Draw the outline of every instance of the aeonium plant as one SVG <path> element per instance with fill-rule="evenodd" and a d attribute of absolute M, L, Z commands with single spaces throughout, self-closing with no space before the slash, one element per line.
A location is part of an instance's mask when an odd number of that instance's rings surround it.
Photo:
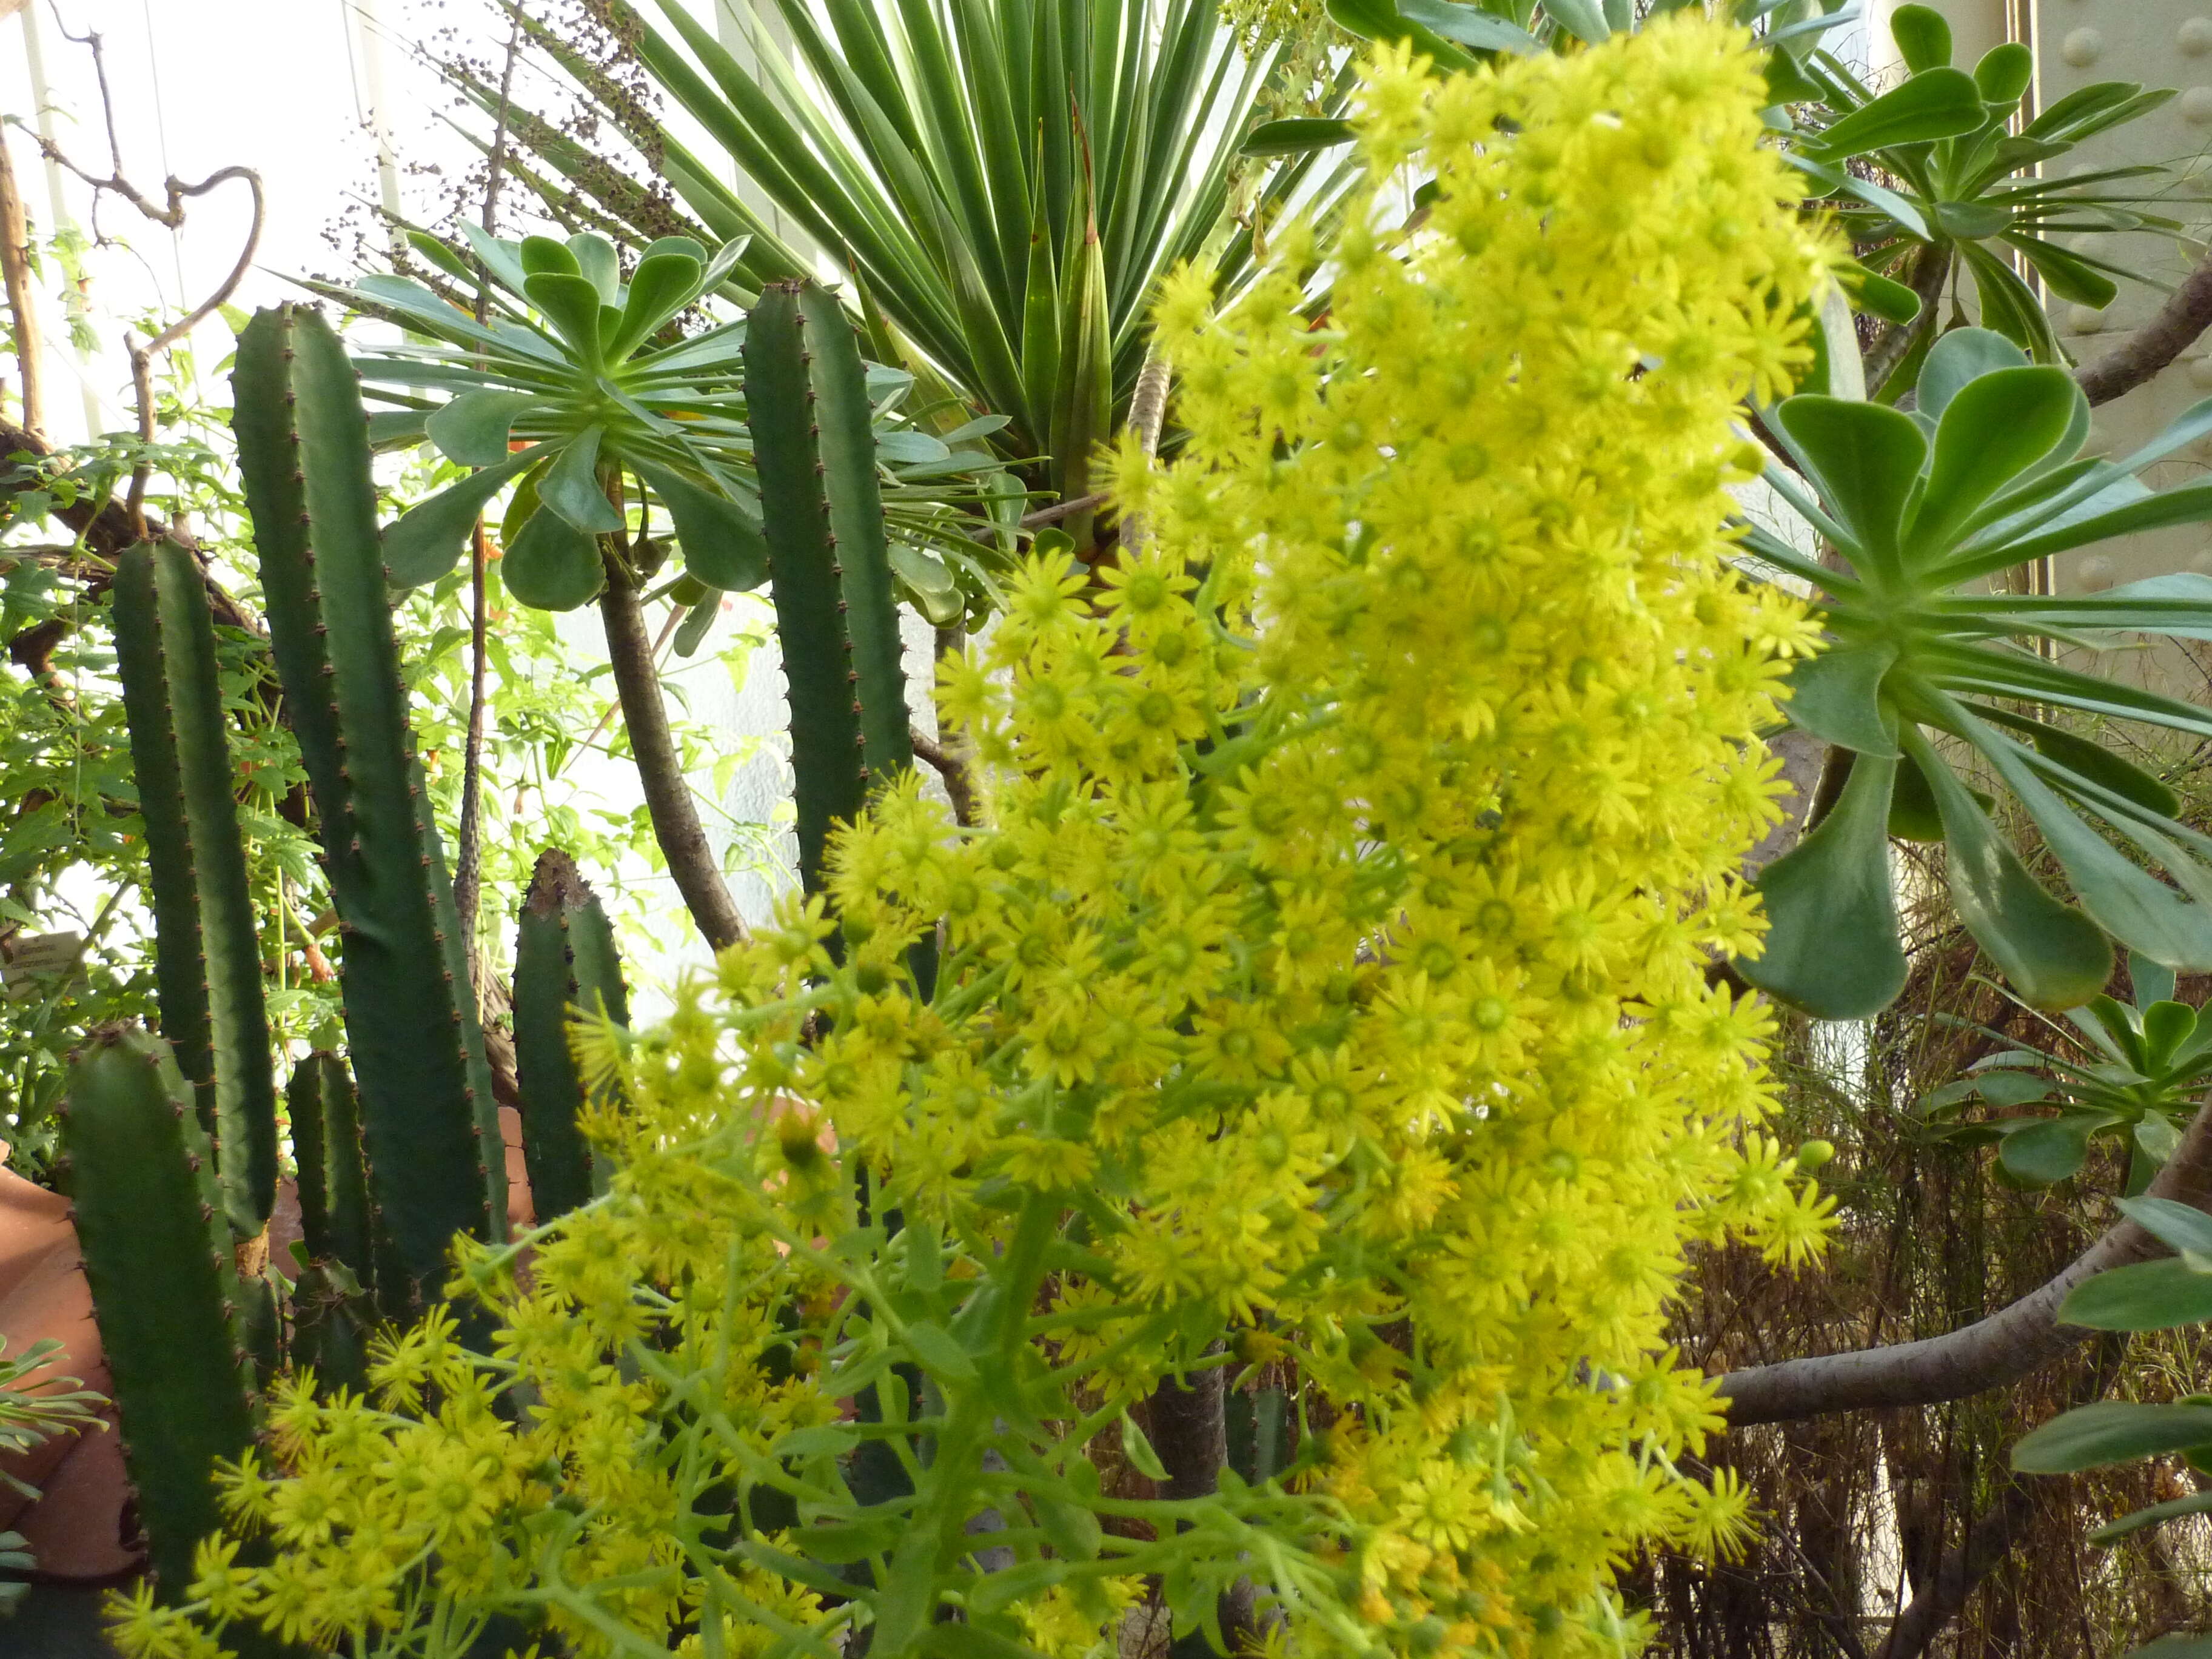
<path fill-rule="evenodd" d="M 386 561 L 396 585 L 417 586 L 452 569 L 479 514 L 512 485 L 501 526 L 503 580 L 514 598 L 536 608 L 565 611 L 592 601 L 605 582 L 604 537 L 624 538 L 641 495 L 665 513 L 684 571 L 675 593 L 702 617 L 717 610 L 720 593 L 757 587 L 769 571 L 742 386 L 742 319 L 682 334 L 675 322 L 723 290 L 744 252 L 744 238 L 710 252 L 690 237 L 663 237 L 641 250 L 626 282 L 616 246 L 596 234 L 505 241 L 465 226 L 466 252 L 418 234 L 415 248 L 456 281 L 483 282 L 489 313 L 482 322 L 416 279 L 383 273 L 318 291 L 403 325 L 410 337 L 355 360 L 373 393 L 391 406 L 372 426 L 381 447 L 428 442 L 449 460 L 477 470 L 405 512 L 386 532 Z M 896 424 L 892 416 L 912 377 L 881 370 L 871 382 L 895 573 L 908 599 L 938 622 L 953 621 L 963 608 L 956 568 L 972 587 L 993 583 L 986 548 L 955 530 L 954 502 L 976 491 L 947 481 L 993 464 L 988 455 Z M 1003 423 L 986 417 L 950 434 L 956 444 Z M 628 556 L 648 568 L 665 547 L 651 539 Z"/>
<path fill-rule="evenodd" d="M 2152 492 L 2139 475 L 2212 430 L 2212 400 L 2195 406 L 2144 447 L 2117 462 L 2081 454 L 2090 422 L 2084 394 L 2062 368 L 2030 364 L 2019 347 L 1992 331 L 1964 328 L 1946 335 L 1926 356 L 1912 411 L 1814 393 L 1786 398 L 1765 422 L 1796 469 L 1768 468 L 1771 486 L 1841 558 L 1835 568 L 1754 524 L 1742 532 L 1747 550 L 1809 587 L 1829 647 L 1791 669 L 1789 719 L 1837 751 L 1808 834 L 1759 878 L 1771 926 L 1763 957 L 1741 964 L 1746 979 L 1825 1018 L 1865 1018 L 1895 999 L 1907 974 L 1888 848 L 1892 836 L 1944 842 L 1948 890 L 1961 921 L 2021 997 L 2039 1008 L 2077 1007 L 2101 991 L 2113 967 L 2112 939 L 2171 969 L 2212 968 L 2212 840 L 2178 820 L 2173 791 L 2112 749 L 2060 722 L 2069 717 L 2135 723 L 2212 738 L 2212 712 L 2096 672 L 2095 653 L 2142 634 L 2212 639 L 2212 578 L 2181 572 L 2089 594 L 2034 595 L 1990 590 L 1988 579 L 2048 556 L 2146 529 L 2212 519 L 2212 482 Z M 2064 904 L 2021 859 L 1969 778 L 2001 787 L 2033 822 L 2080 904 Z"/>
<path fill-rule="evenodd" d="M 2118 1140 L 2128 1152 L 2127 1196 L 2140 1194 L 2172 1152 L 2212 1076 L 2212 1023 L 2199 1008 L 2173 1000 L 2174 975 L 2137 955 L 2130 961 L 2135 994 L 2130 1004 L 2104 994 L 2066 1013 L 2086 1056 L 2078 1059 L 2055 1049 L 2008 1046 L 1923 1097 L 1918 1109 L 1942 1138 L 1961 1145 L 1997 1143 L 2002 1167 L 2023 1184 L 2043 1186 L 2075 1176 L 2099 1138 Z M 2008 1115 L 1968 1119 L 1960 1115 L 1975 1102 Z"/>

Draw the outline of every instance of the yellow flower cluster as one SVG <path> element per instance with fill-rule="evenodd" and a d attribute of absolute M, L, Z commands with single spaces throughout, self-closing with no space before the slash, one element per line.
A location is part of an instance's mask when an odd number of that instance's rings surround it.
<path fill-rule="evenodd" d="M 628 1103 L 592 1126 L 620 1170 L 609 1195 L 508 1251 L 465 1253 L 459 1282 L 497 1316 L 490 1353 L 469 1353 L 445 1319 L 384 1343 L 364 1399 L 294 1387 L 276 1407 L 274 1448 L 229 1483 L 246 1547 L 210 1543 L 189 1601 L 126 1608 L 118 1634 L 137 1659 L 200 1655 L 227 1620 L 252 1619 L 355 1654 L 454 1659 L 487 1628 L 587 1655 L 820 1656 L 866 1626 L 872 1655 L 1110 1655 L 1124 1611 L 1153 1583 L 1186 1627 L 1246 1580 L 1271 1653 L 1609 1655 L 1634 1645 L 1609 1579 L 1628 1553 L 1663 1542 L 1724 1554 L 1747 1528 L 1747 1495 L 1679 1468 L 1717 1420 L 1711 1383 L 1679 1368 L 1662 1336 L 1688 1243 L 1734 1233 L 1792 1260 L 1818 1247 L 1827 1204 L 1757 1126 L 1770 1105 L 1764 1012 L 1708 979 L 1713 953 L 1756 948 L 1759 914 L 1735 873 L 1778 790 L 1760 744 L 1786 658 L 1813 642 L 1796 605 L 1732 573 L 1724 487 L 1759 470 L 1731 416 L 1788 386 L 1828 251 L 1798 218 L 1791 176 L 1759 143 L 1760 74 L 1741 33 L 1685 17 L 1590 52 L 1442 82 L 1386 53 L 1364 93 L 1364 183 L 1333 232 L 1281 235 L 1268 274 L 1224 316 L 1194 276 L 1172 283 L 1157 316 L 1188 440 L 1171 465 L 1118 459 L 1128 548 L 1111 568 L 1033 558 L 979 658 L 947 667 L 939 696 L 989 770 L 993 828 L 964 835 L 908 779 L 838 842 L 831 895 L 739 950 L 650 1037 L 580 1035 L 589 1071 Z M 1291 1432 L 1210 1498 L 1157 1497 L 1144 1401 L 1167 1377 L 1212 1368 L 1286 1390 Z"/>

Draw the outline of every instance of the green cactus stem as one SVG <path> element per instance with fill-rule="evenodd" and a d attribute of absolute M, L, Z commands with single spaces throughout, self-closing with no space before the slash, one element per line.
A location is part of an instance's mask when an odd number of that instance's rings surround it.
<path fill-rule="evenodd" d="M 291 1123 L 303 1240 L 312 1261 L 341 1263 L 357 1285 L 372 1289 L 374 1283 L 372 1215 L 367 1168 L 362 1147 L 357 1097 L 343 1061 L 331 1053 L 313 1051 L 298 1064 L 287 1087 L 287 1104 Z"/>
<path fill-rule="evenodd" d="M 855 817 L 872 788 L 912 763 L 897 609 L 885 541 L 865 371 L 854 331 L 834 298 L 811 283 L 771 283 L 750 316 L 744 350 L 747 396 L 778 629 L 788 688 L 801 877 L 809 893 L 822 887 L 824 850 L 834 824 Z"/>
<path fill-rule="evenodd" d="M 200 1126 L 216 1137 L 223 1206 L 236 1238 L 251 1241 L 264 1231 L 273 1206 L 277 1172 L 276 1127 L 258 936 L 235 808 L 213 627 L 203 573 L 187 549 L 165 543 L 135 545 L 119 555 L 113 587 L 114 635 L 146 838 L 156 936 L 155 974 L 162 1032 L 196 1096 Z"/>
<path fill-rule="evenodd" d="M 589 1200 L 603 1184 L 578 1119 L 589 1097 L 568 1039 L 572 1020 L 604 1015 L 619 1024 L 628 1024 L 627 995 L 613 933 L 601 905 L 567 853 L 550 848 L 538 857 L 519 925 L 514 989 L 517 1080 L 521 1103 L 523 1146 L 536 1218 L 545 1222 Z"/>
<path fill-rule="evenodd" d="M 191 1582 L 193 1547 L 222 1521 L 213 1472 L 216 1460 L 235 1458 L 252 1445 L 251 1362 L 239 1338 L 240 1287 L 208 1140 L 202 1132 L 186 1083 L 162 1041 L 131 1029 L 109 1028 L 94 1033 L 72 1067 L 64 1125 L 64 1172 L 121 1425 L 124 1451 L 158 1590 L 178 1597 Z"/>
<path fill-rule="evenodd" d="M 236 359 L 234 422 L 276 659 L 320 820 L 326 866 L 341 923 L 342 980 L 349 1048 L 360 1092 L 362 1132 L 378 1207 L 409 1282 L 377 1285 L 380 1301 L 393 1312 L 441 1289 L 453 1235 L 503 1237 L 506 1230 L 505 1165 L 495 1101 L 442 851 L 422 782 L 394 640 L 359 387 L 336 332 L 314 312 L 288 305 L 261 312 L 240 337 Z"/>

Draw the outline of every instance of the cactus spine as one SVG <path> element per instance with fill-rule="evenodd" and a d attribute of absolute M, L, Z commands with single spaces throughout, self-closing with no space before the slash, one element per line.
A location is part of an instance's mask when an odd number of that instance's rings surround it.
<path fill-rule="evenodd" d="M 342 984 L 368 1158 L 380 1213 L 410 1285 L 379 1284 L 380 1301 L 394 1311 L 441 1287 L 448 1241 L 458 1232 L 503 1237 L 506 1223 L 504 1160 L 489 1077 L 441 845 L 421 781 L 391 621 L 365 422 L 356 380 L 337 335 L 316 313 L 288 305 L 259 313 L 240 337 L 234 371 L 235 429 L 260 566 L 274 653 L 319 816 L 328 875 L 342 926 Z"/>
<path fill-rule="evenodd" d="M 112 1027 L 94 1034 L 72 1068 L 64 1130 L 67 1182 L 123 1427 L 125 1456 L 157 1585 L 172 1596 L 190 1583 L 192 1548 L 221 1519 L 211 1474 L 216 1459 L 238 1457 L 253 1440 L 248 1361 L 235 1324 L 240 1293 L 210 1150 L 185 1080 L 163 1042 L 140 1032 Z"/>
<path fill-rule="evenodd" d="M 197 1098 L 200 1127 L 216 1137 L 223 1208 L 238 1241 L 261 1235 L 272 1211 L 277 1174 L 277 1136 L 258 938 L 234 804 L 212 623 L 201 572 L 190 551 L 172 544 L 151 544 L 128 548 L 119 557 L 113 587 L 114 634 L 145 830 L 156 933 L 156 979 L 162 1032 Z"/>
<path fill-rule="evenodd" d="M 810 283 L 771 284 L 750 314 L 744 349 L 745 388 L 781 647 L 788 687 L 801 876 L 808 892 L 821 888 L 825 846 L 835 822 L 855 817 L 872 787 L 912 763 L 897 611 L 884 532 L 865 372 L 854 331 L 834 298 Z"/>
<path fill-rule="evenodd" d="M 524 1149 L 535 1214 L 541 1223 L 587 1202 L 600 1185 L 578 1119 L 588 1097 L 568 1039 L 572 1019 L 605 1015 L 618 1024 L 628 1024 L 627 998 L 613 934 L 602 907 L 568 854 L 550 848 L 539 856 L 526 898 L 518 932 L 514 986 L 517 1083 L 521 1098 Z"/>

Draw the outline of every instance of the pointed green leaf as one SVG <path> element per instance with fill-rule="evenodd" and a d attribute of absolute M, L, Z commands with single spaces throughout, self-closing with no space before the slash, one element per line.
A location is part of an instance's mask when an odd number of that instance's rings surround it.
<path fill-rule="evenodd" d="M 2172 817 L 2179 809 L 2179 798 L 2168 786 L 2103 745 L 2081 735 L 1992 707 L 1977 704 L 1974 711 L 1983 718 L 2028 735 L 2038 751 L 2075 775 L 2164 817 Z"/>
<path fill-rule="evenodd" d="M 541 510 L 532 516 L 507 547 L 501 564 L 501 575 L 511 594 L 522 604 L 546 611 L 562 611 L 576 609 L 596 597 L 604 585 L 605 573 L 596 538 L 580 532 L 553 511 Z"/>
<path fill-rule="evenodd" d="M 1878 695 L 1882 678 L 1897 658 L 1897 647 L 1884 641 L 1869 644 L 1836 646 L 1811 658 L 1794 661 L 1788 682 L 1790 695 L 1784 709 L 1793 724 L 1830 744 L 1868 754 L 1893 758 L 1899 753 L 1893 725 L 1883 714 Z"/>
<path fill-rule="evenodd" d="M 1285 118 L 1261 124 L 1244 139 L 1240 153 L 1248 157 L 1258 158 L 1307 154 L 1351 143 L 1357 137 L 1357 129 L 1347 120 L 1334 118 Z"/>
<path fill-rule="evenodd" d="M 460 465 L 476 467 L 497 467 L 508 460 L 510 435 L 516 416 L 537 400 L 532 393 L 480 388 L 463 393 L 428 416 L 422 424 L 427 436 L 449 459 Z"/>
<path fill-rule="evenodd" d="M 2106 1546 L 2131 1533 L 2179 1517 L 2212 1511 L 2212 1491 L 2203 1491 L 2142 1509 L 2090 1532 L 2088 1541 Z M 2134 1650 L 2125 1659 L 2212 1659 L 2212 1635 L 2196 1637 L 2169 1637 L 2146 1647 Z"/>
<path fill-rule="evenodd" d="M 454 566 L 477 520 L 493 495 L 510 480 L 544 459 L 543 445 L 472 474 L 406 512 L 383 532 L 382 550 L 389 580 L 398 587 L 414 587 L 435 580 Z"/>
<path fill-rule="evenodd" d="M 714 587 L 732 592 L 750 591 L 767 578 L 769 554 L 760 526 L 742 507 L 669 469 L 644 462 L 636 467 L 671 514 L 687 569 Z"/>
<path fill-rule="evenodd" d="M 2060 1307 L 2057 1316 L 2061 1322 L 2098 1329 L 2134 1331 L 2170 1328 L 2212 1320 L 2212 1273 L 2200 1273 L 2181 1259 L 2167 1258 L 2117 1268 L 2093 1276 L 2074 1287 Z M 2191 1444 L 2212 1442 L 2210 1432 Z"/>
<path fill-rule="evenodd" d="M 2087 916 L 2056 899 L 2036 880 L 1943 759 L 1914 726 L 1901 733 L 1905 747 L 1933 793 L 1949 851 L 1946 865 L 1948 889 L 1961 921 L 1996 966 L 2031 1006 L 2053 1010 L 2074 1007 L 2098 994 L 2112 974 L 2113 953 L 2103 933 Z"/>
<path fill-rule="evenodd" d="M 1753 985 L 1821 1018 L 1866 1018 L 1890 1004 L 1903 988 L 1908 967 L 1899 936 L 1886 823 L 1897 763 L 1894 760 L 1861 754 L 1834 809 L 1795 849 L 1765 869 L 1757 884 L 1771 926 L 1761 957 L 1738 959 L 1738 970 Z"/>
<path fill-rule="evenodd" d="M 577 530 L 589 534 L 609 533 L 624 528 L 623 515 L 614 507 L 599 478 L 597 469 L 603 428 L 591 425 L 562 447 L 538 486 L 539 500 Z"/>
<path fill-rule="evenodd" d="M 2029 1474 L 2069 1474 L 2145 1457 L 2181 1451 L 2212 1443 L 2212 1406 L 2146 1404 L 2124 1401 L 2101 1401 L 2065 1413 L 2026 1436 L 2014 1448 L 2011 1460 L 2014 1469 Z"/>

